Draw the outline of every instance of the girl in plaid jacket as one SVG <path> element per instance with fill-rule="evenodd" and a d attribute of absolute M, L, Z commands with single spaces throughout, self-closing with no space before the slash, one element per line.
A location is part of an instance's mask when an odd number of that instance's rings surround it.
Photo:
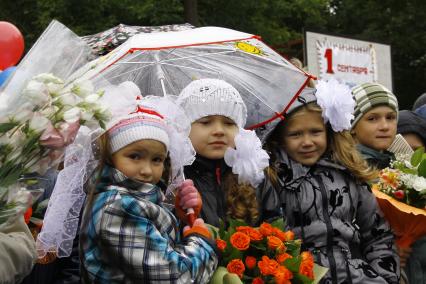
<path fill-rule="evenodd" d="M 207 283 L 217 264 L 217 257 L 212 239 L 202 219 L 196 219 L 192 227 L 185 227 L 181 236 L 177 218 L 163 205 L 164 195 L 159 186 L 160 180 L 169 180 L 164 176 L 170 172 L 173 157 L 170 150 L 176 142 L 170 134 L 170 127 L 162 115 L 150 107 L 143 106 L 143 99 L 136 112 L 116 120 L 104 135 L 99 138 L 101 158 L 100 175 L 96 184 L 89 194 L 83 217 L 80 240 L 80 256 L 82 264 L 82 278 L 84 283 Z M 190 180 L 186 180 L 178 190 L 181 192 L 177 210 L 181 210 L 191 207 L 197 207 L 195 214 L 199 212 L 201 200 L 197 191 Z"/>

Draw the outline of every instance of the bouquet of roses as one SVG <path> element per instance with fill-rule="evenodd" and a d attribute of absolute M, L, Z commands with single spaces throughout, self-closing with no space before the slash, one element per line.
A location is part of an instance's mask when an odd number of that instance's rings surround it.
<path fill-rule="evenodd" d="M 398 159 L 392 162 L 391 166 L 380 171 L 378 182 L 372 185 L 373 191 L 384 214 L 394 231 L 397 237 L 397 244 L 402 247 L 408 246 L 417 239 L 426 234 L 426 155 L 423 148 L 419 148 L 409 157 L 399 156 Z"/>
<path fill-rule="evenodd" d="M 91 55 L 91 49 L 73 32 L 57 21 L 53 21 L 20 63 L 14 72 L 0 90 L 0 225 L 21 215 L 41 193 L 42 189 L 35 187 L 28 191 L 26 181 L 28 174 L 33 177 L 40 177 L 50 168 L 57 167 L 61 161 L 65 147 L 73 142 L 81 125 L 91 129 L 102 127 L 109 116 L 109 111 L 98 102 L 103 93 L 95 90 L 91 82 L 82 80 L 80 76 L 70 76 L 74 71 L 87 63 Z"/>
<path fill-rule="evenodd" d="M 300 252 L 301 240 L 295 239 L 293 231 L 283 231 L 284 223 L 282 218 L 271 223 L 263 223 L 260 227 L 256 228 L 248 226 L 243 222 L 235 220 L 230 220 L 230 225 L 226 231 L 223 224 L 215 234 L 217 247 L 221 254 L 220 266 L 213 276 L 211 283 L 254 283 L 258 284 L 265 283 L 317 283 L 321 277 L 325 275 L 327 269 L 314 264 L 313 256 L 308 251 Z"/>
<path fill-rule="evenodd" d="M 6 96 L 0 96 L 3 98 L 2 107 L 5 111 L 0 117 L 0 222 L 6 220 L 5 216 L 13 215 L 23 207 L 28 207 L 30 198 L 24 198 L 26 192 L 17 181 L 26 174 L 35 173 L 42 175 L 50 168 L 58 165 L 63 153 L 63 149 L 73 141 L 81 125 L 85 125 L 90 127 L 103 126 L 109 115 L 108 110 L 98 102 L 103 92 L 95 92 L 89 80 L 78 84 L 65 85 L 63 80 L 51 74 L 39 74 L 30 80 L 21 93 L 25 103 L 18 106 L 10 105 Z M 7 110 L 14 109 L 12 113 Z"/>

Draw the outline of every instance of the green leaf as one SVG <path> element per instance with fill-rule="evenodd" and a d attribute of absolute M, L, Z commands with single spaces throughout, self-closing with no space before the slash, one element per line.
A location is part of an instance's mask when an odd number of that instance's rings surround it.
<path fill-rule="evenodd" d="M 299 269 L 301 263 L 301 259 L 300 254 L 299 256 L 291 258 L 286 259 L 283 264 L 286 268 L 295 273 L 296 273 L 300 270 Z"/>
<path fill-rule="evenodd" d="M 285 223 L 283 218 L 278 218 L 276 219 L 270 224 L 274 227 L 278 228 L 282 230 L 284 230 L 286 224 Z"/>
<path fill-rule="evenodd" d="M 245 222 L 241 220 L 233 219 L 229 219 L 229 227 L 231 228 L 235 228 L 241 226 L 247 226 L 249 225 Z"/>
<path fill-rule="evenodd" d="M 5 133 L 10 130 L 14 128 L 14 127 L 18 125 L 18 123 L 16 122 L 8 122 L 4 123 L 0 123 L 0 133 Z"/>
<path fill-rule="evenodd" d="M 422 158 L 424 153 L 424 149 L 425 148 L 421 147 L 414 152 L 411 158 L 411 164 L 416 167 L 417 166 L 419 165 L 422 160 Z"/>
<path fill-rule="evenodd" d="M 426 160 L 425 160 L 421 161 L 421 162 L 418 167 L 418 174 L 423 177 L 426 177 Z"/>

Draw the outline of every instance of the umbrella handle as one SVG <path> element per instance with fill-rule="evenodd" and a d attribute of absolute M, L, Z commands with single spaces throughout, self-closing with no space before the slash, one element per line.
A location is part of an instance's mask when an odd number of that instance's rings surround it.
<path fill-rule="evenodd" d="M 186 211 L 187 222 L 191 228 L 192 226 L 193 228 L 194 221 L 195 223 L 195 218 L 194 209 L 192 208 L 188 208 Z"/>
<path fill-rule="evenodd" d="M 193 225 L 195 221 L 195 213 L 193 208 L 187 208 L 186 211 L 187 222 L 190 227 L 193 227 Z M 186 180 L 184 173 L 184 171 L 182 167 L 181 171 L 183 179 L 184 180 Z"/>

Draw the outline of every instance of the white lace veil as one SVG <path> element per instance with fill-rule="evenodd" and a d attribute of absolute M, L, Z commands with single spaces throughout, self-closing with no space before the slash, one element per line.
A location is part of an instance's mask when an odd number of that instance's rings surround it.
<path fill-rule="evenodd" d="M 37 239 L 37 250 L 39 258 L 43 257 L 49 252 L 54 252 L 59 257 L 65 257 L 70 255 L 74 238 L 79 227 L 79 216 L 86 197 L 84 190 L 85 185 L 99 163 L 96 156 L 96 145 L 95 140 L 106 131 L 99 129 L 93 131 L 86 128 L 81 128 L 74 143 L 68 146 L 65 153 L 64 169 L 60 172 L 45 215 L 43 228 Z M 152 108 L 164 116 L 167 125 L 170 142 L 169 151 L 171 162 L 171 179 L 169 183 L 168 193 L 183 181 L 182 169 L 186 165 L 191 165 L 195 158 L 195 151 L 188 137 L 190 130 L 190 123 L 183 110 L 174 103 L 175 98 L 170 96 L 164 97 L 151 96 L 142 98 L 138 103 L 142 106 Z M 111 121 L 107 125 L 107 129 L 112 126 L 124 116 L 134 111 L 137 107 L 135 98 L 140 95 L 139 89 L 133 82 L 124 82 L 117 86 L 110 86 L 106 88 L 105 93 L 101 100 L 102 103 L 108 105 L 112 115 Z"/>

